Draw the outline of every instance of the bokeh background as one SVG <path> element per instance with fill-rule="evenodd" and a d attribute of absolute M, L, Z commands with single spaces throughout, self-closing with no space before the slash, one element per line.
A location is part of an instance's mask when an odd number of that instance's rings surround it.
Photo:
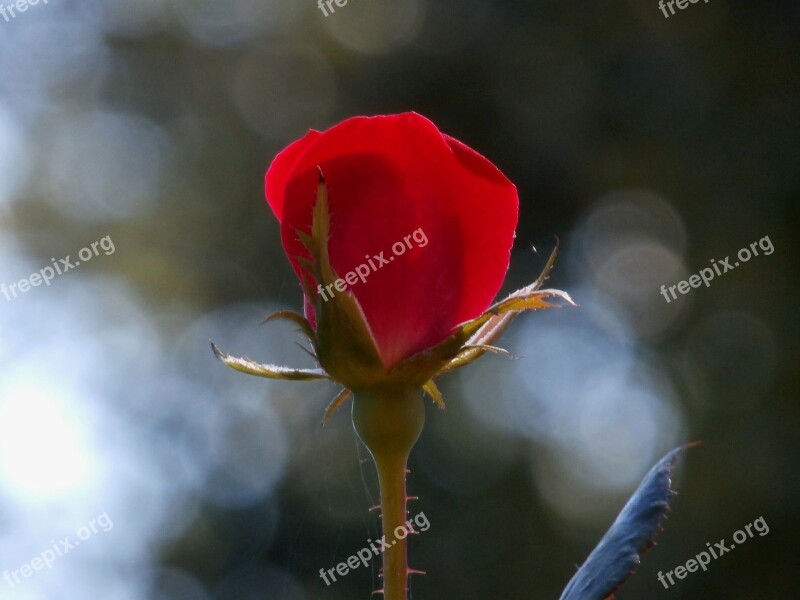
<path fill-rule="evenodd" d="M 311 0 L 49 0 L 0 23 L 0 283 L 10 284 L 109 235 L 116 249 L 10 301 L 0 295 L 0 570 L 13 571 L 105 512 L 114 524 L 14 587 L 0 580 L 0 598 L 18 600 L 286 600 L 367 598 L 379 584 L 376 563 L 326 587 L 317 571 L 333 567 L 379 535 L 373 467 L 343 411 L 322 430 L 318 421 L 336 390 L 331 384 L 271 382 L 236 374 L 214 361 L 207 342 L 264 361 L 309 366 L 294 330 L 281 324 L 256 325 L 274 309 L 300 309 L 301 292 L 282 252 L 275 220 L 263 200 L 262 175 L 275 153 L 311 128 L 325 129 L 347 116 L 416 110 L 490 158 L 519 186 L 522 216 L 505 292 L 535 279 L 558 235 L 562 250 L 550 283 L 570 292 L 581 308 L 524 315 L 503 341 L 518 360 L 492 356 L 439 382 L 449 404 L 444 413 L 429 405 L 429 423 L 412 457 L 409 487 L 432 526 L 412 542 L 412 565 L 429 573 L 412 581 L 412 599 L 555 599 L 648 469 L 665 451 L 688 441 L 703 440 L 682 459 L 673 482 L 680 491 L 664 532 L 618 598 L 796 599 L 800 531 L 798 466 L 798 201 L 800 194 L 800 5 L 789 0 L 765 3 L 719 0 L 694 4 L 665 20 L 654 0 L 624 2 L 437 0 L 352 0 L 326 18 Z M 655 578 L 762 515 L 771 529 L 665 591 Z M 658 291 L 768 235 L 775 253 L 759 257 L 668 304 Z"/>

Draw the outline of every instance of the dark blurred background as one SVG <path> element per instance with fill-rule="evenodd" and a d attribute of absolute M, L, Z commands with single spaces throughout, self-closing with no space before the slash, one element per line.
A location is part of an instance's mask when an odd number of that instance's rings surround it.
<path fill-rule="evenodd" d="M 15 298 L 0 297 L 0 570 L 14 571 L 103 513 L 115 524 L 14 586 L 0 580 L 0 598 L 19 600 L 285 600 L 366 598 L 380 585 L 375 562 L 326 587 L 318 576 L 379 536 L 374 469 L 343 410 L 322 430 L 318 422 L 336 390 L 331 384 L 271 382 L 236 374 L 214 360 L 207 341 L 260 361 L 309 366 L 290 326 L 256 324 L 274 309 L 301 309 L 301 292 L 280 247 L 277 223 L 263 200 L 263 173 L 275 154 L 310 128 L 324 129 L 349 116 L 416 110 L 496 163 L 521 191 L 520 226 L 505 293 L 535 279 L 558 235 L 562 251 L 549 284 L 569 291 L 581 308 L 524 315 L 502 342 L 519 360 L 491 356 L 440 381 L 449 409 L 434 409 L 410 463 L 411 515 L 424 511 L 431 528 L 412 541 L 411 564 L 429 574 L 412 579 L 412 599 L 555 599 L 649 468 L 667 449 L 702 439 L 680 462 L 674 482 L 680 492 L 656 546 L 617 598 L 797 599 L 800 486 L 798 479 L 798 201 L 800 194 L 800 6 L 795 2 L 700 1 L 666 19 L 654 0 L 621 2 L 438 0 L 351 0 L 326 18 L 312 0 L 44 0 L 0 24 L 0 282 L 9 285 L 109 235 L 115 249 Z M 656 578 L 763 515 L 769 529 L 666 591 Z M 767 236 L 774 249 L 668 304 L 658 291 Z"/>

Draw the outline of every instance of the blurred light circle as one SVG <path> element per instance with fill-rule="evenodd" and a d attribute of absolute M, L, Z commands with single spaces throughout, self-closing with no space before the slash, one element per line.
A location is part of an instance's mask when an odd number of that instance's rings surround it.
<path fill-rule="evenodd" d="M 101 33 L 91 22 L 83 22 L 75 13 L 56 3 L 39 6 L 37 14 L 15 19 L 11 25 L 1 21 L 3 33 L 0 37 L 0 90 L 6 91 L 10 97 L 24 97 L 28 104 L 37 104 L 44 100 L 40 95 L 42 91 L 64 84 L 81 75 L 90 75 L 99 68 L 107 53 Z"/>
<path fill-rule="evenodd" d="M 268 138 L 277 139 L 303 135 L 310 124 L 324 125 L 335 106 L 336 94 L 336 76 L 326 57 L 311 46 L 284 46 L 280 47 L 260 48 L 245 55 L 237 65 L 233 87 L 234 101 L 240 113 L 252 128 Z"/>
<path fill-rule="evenodd" d="M 681 218 L 669 202 L 649 189 L 617 189 L 601 197 L 575 229 L 572 249 L 568 251 L 569 267 L 609 301 L 616 305 L 638 337 L 650 337 L 662 334 L 674 326 L 685 313 L 688 303 L 682 298 L 666 300 L 661 292 L 661 285 L 668 287 L 683 279 L 687 272 L 683 259 L 686 243 L 686 230 Z"/>
<path fill-rule="evenodd" d="M 287 435 L 278 415 L 266 405 L 249 410 L 226 411 L 223 421 L 209 431 L 208 443 L 210 448 L 213 468 L 206 486 L 206 497 L 223 506 L 245 506 L 255 503 L 270 494 L 285 470 L 289 452 Z"/>
<path fill-rule="evenodd" d="M 680 293 L 675 300 L 667 288 L 686 278 L 686 270 L 681 259 L 674 251 L 663 245 L 651 242 L 634 242 L 615 248 L 602 258 L 593 274 L 593 283 L 598 289 L 612 297 L 624 311 L 625 317 L 640 336 L 651 336 L 662 333 L 672 327 L 689 305 Z M 667 299 L 661 292 L 661 286 L 666 286 Z"/>
<path fill-rule="evenodd" d="M 12 112 L 0 104 L 0 210 L 18 198 L 23 189 L 30 169 L 31 161 L 30 151 L 25 139 L 25 131 Z"/>
<path fill-rule="evenodd" d="M 436 0 L 425 4 L 425 17 L 423 25 L 414 42 L 414 46 L 432 54 L 446 54 L 456 52 L 465 48 L 479 37 L 485 28 L 490 5 L 482 0 Z"/>
<path fill-rule="evenodd" d="M 96 23 L 105 33 L 116 36 L 141 36 L 162 29 L 168 16 L 167 5 L 167 0 L 138 0 L 134 2 L 128 2 L 124 0 L 83 0 L 77 7 L 81 12 L 82 20 Z"/>
<path fill-rule="evenodd" d="M 673 251 L 659 244 L 650 242 L 634 242 L 616 248 L 601 259 L 594 275 L 594 284 L 600 288 L 620 296 L 631 295 L 635 296 L 650 295 L 664 280 L 664 276 L 669 281 L 684 274 L 682 261 Z"/>
<path fill-rule="evenodd" d="M 131 568 L 130 564 L 119 564 L 109 560 L 108 554 L 104 559 L 86 560 L 76 560 L 76 556 L 66 555 L 59 558 L 51 570 L 44 569 L 38 572 L 20 587 L 36 586 L 41 595 L 35 597 L 39 600 L 63 599 L 68 600 L 75 600 L 91 598 L 101 598 L 105 600 L 145 600 L 141 570 Z M 80 554 L 84 553 L 84 547 L 80 547 Z M 18 600 L 15 594 L 14 600 Z"/>
<path fill-rule="evenodd" d="M 0 378 L 0 479 L 7 490 L 27 502 L 49 500 L 74 493 L 90 485 L 93 481 L 97 466 L 82 417 L 68 391 L 52 389 L 47 385 L 34 385 L 33 373 L 23 372 Z"/>
<path fill-rule="evenodd" d="M 548 438 L 558 438 L 565 435 L 571 435 L 578 423 L 578 412 L 590 387 L 590 382 L 605 378 L 611 378 L 617 381 L 627 381 L 636 364 L 631 341 L 616 339 L 596 328 L 594 324 L 571 320 L 570 324 L 548 324 L 539 319 L 534 326 L 529 319 L 526 325 L 528 345 L 521 350 L 531 357 L 520 371 L 521 380 L 528 396 L 541 410 L 537 427 L 539 435 Z"/>
<path fill-rule="evenodd" d="M 172 149 L 170 140 L 163 130 L 153 122 L 138 115 L 104 112 L 92 112 L 68 121 L 57 130 L 51 145 L 51 155 L 49 161 L 49 200 L 66 217 L 83 221 L 110 221 L 126 219 L 150 211 L 157 200 L 160 186 Z"/>
<path fill-rule="evenodd" d="M 717 313 L 699 322 L 690 332 L 683 362 L 683 370 L 696 400 L 705 405 L 720 410 L 751 410 L 763 402 L 769 393 L 777 369 L 778 351 L 774 334 L 764 321 L 744 311 L 732 310 Z"/>
<path fill-rule="evenodd" d="M 620 319 L 608 311 L 595 310 L 593 315 L 587 312 L 576 313 L 568 322 L 560 319 L 560 313 L 538 313 L 535 326 L 530 318 L 509 331 L 504 346 L 520 357 L 518 361 L 490 363 L 490 359 L 484 358 L 463 374 L 468 405 L 478 417 L 499 428 L 516 432 L 538 442 L 547 441 L 576 426 L 575 404 L 585 392 L 587 380 L 605 372 L 618 378 L 626 378 L 635 364 L 631 341 L 620 334 L 625 329 L 619 329 L 613 334 L 600 328 L 594 320 L 602 313 L 606 322 Z"/>
<path fill-rule="evenodd" d="M 331 36 L 340 44 L 358 52 L 369 54 L 377 54 L 390 52 L 412 41 L 418 34 L 422 26 L 426 7 L 422 0 L 345 0 L 346 4 L 340 7 L 334 2 L 331 7 L 336 11 L 324 18 L 324 25 Z"/>
<path fill-rule="evenodd" d="M 507 346 L 522 358 L 509 366 L 476 364 L 464 376 L 468 406 L 481 418 L 492 424 L 518 433 L 535 442 L 533 457 L 542 493 L 554 510 L 566 518 L 590 517 L 593 509 L 585 506 L 585 496 L 596 495 L 600 503 L 635 485 L 646 469 L 659 458 L 658 451 L 674 445 L 681 435 L 682 419 L 674 403 L 674 394 L 666 378 L 653 371 L 638 354 L 631 340 L 621 335 L 623 328 L 607 330 L 598 326 L 599 307 L 564 320 L 563 313 L 541 313 L 512 332 Z M 604 320 L 613 319 L 612 314 L 605 312 Z"/>
<path fill-rule="evenodd" d="M 591 474 L 590 480 L 594 487 L 616 490 L 630 486 L 659 458 L 655 448 L 666 448 L 676 441 L 680 423 L 678 410 L 668 401 L 658 395 L 670 391 L 645 377 L 641 382 L 629 381 L 623 382 L 601 376 L 598 380 L 588 382 L 588 393 L 577 403 L 578 423 L 571 443 L 565 444 L 563 457 L 569 454 L 568 447 L 578 448 L 579 452 L 573 455 L 582 474 Z M 574 467 L 576 462 L 568 461 Z"/>
<path fill-rule="evenodd" d="M 295 0 L 174 0 L 171 4 L 179 22 L 196 41 L 209 46 L 225 46 L 243 42 L 279 25 L 286 25 L 288 19 L 295 19 L 303 5 Z"/>
<path fill-rule="evenodd" d="M 590 212 L 579 226 L 577 232 L 582 253 L 592 267 L 596 267 L 609 254 L 617 248 L 635 241 L 659 243 L 682 257 L 685 250 L 687 236 L 684 224 L 678 213 L 668 201 L 654 192 L 644 189 L 619 189 L 611 192 L 600 198 Z"/>
<path fill-rule="evenodd" d="M 682 419 L 668 388 L 645 377 L 639 383 L 602 377 L 598 380 L 587 382 L 586 391 L 571 407 L 574 412 L 572 423 L 554 438 L 544 453 L 534 452 L 534 458 L 537 486 L 552 510 L 565 519 L 589 522 L 603 512 L 619 510 L 614 505 L 619 494 L 633 490 L 644 475 L 666 450 L 680 443 L 683 429 Z M 589 503 L 585 502 L 587 497 L 594 499 Z"/>

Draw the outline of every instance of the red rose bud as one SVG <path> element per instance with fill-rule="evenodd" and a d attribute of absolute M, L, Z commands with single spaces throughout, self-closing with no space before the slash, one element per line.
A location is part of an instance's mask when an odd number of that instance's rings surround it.
<path fill-rule="evenodd" d="M 312 131 L 278 155 L 266 175 L 266 196 L 281 225 L 283 245 L 299 277 L 309 278 L 297 257 L 307 255 L 298 231 L 310 233 L 320 168 L 327 183 L 330 220 L 329 256 L 332 268 L 341 275 L 356 273 L 355 283 L 347 285 L 364 314 L 382 363 L 391 368 L 417 352 L 434 346 L 452 334 L 457 325 L 483 313 L 499 290 L 506 272 L 518 214 L 518 199 L 515 186 L 484 157 L 439 131 L 433 123 L 416 113 L 349 119 L 323 133 Z M 316 318 L 313 296 L 305 313 L 314 326 Z M 317 281 L 313 294 L 320 294 Z"/>
<path fill-rule="evenodd" d="M 414 112 L 396 115 L 351 118 L 324 132 L 312 131 L 278 154 L 265 177 L 266 198 L 281 224 L 282 244 L 305 292 L 305 317 L 285 311 L 275 316 L 295 321 L 309 339 L 322 369 L 296 370 L 232 358 L 216 351 L 230 366 L 252 374 L 285 379 L 331 378 L 353 391 L 387 385 L 421 385 L 438 402 L 442 403 L 432 377 L 470 362 L 488 351 L 500 351 L 492 345 L 519 311 L 553 306 L 544 299 L 554 296 L 571 303 L 565 292 L 538 289 L 546 276 L 490 307 L 507 271 L 518 215 L 518 198 L 515 186 L 486 158 L 438 130 L 432 122 Z M 344 392 L 332 405 L 333 410 L 349 396 Z"/>

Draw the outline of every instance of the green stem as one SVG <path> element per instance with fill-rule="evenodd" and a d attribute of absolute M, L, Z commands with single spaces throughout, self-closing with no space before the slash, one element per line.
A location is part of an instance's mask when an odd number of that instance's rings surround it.
<path fill-rule="evenodd" d="M 406 536 L 401 532 L 402 538 L 394 534 L 401 526 L 406 529 L 407 512 L 406 471 L 408 457 L 422 430 L 425 418 L 425 411 L 420 387 L 386 386 L 354 392 L 353 423 L 356 431 L 371 453 L 375 462 L 379 478 L 381 498 L 382 526 L 386 544 L 390 546 L 383 554 L 383 590 L 384 600 L 407 600 L 408 581 L 407 546 Z"/>

